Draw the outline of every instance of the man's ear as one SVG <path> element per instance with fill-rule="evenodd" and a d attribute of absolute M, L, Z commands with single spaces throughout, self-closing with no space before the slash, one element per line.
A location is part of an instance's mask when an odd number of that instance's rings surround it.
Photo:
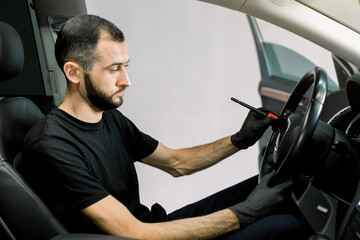
<path fill-rule="evenodd" d="M 82 69 L 79 64 L 78 64 L 74 62 L 66 62 L 63 67 L 63 69 L 67 79 L 71 82 L 75 83 L 79 83 L 82 77 Z"/>

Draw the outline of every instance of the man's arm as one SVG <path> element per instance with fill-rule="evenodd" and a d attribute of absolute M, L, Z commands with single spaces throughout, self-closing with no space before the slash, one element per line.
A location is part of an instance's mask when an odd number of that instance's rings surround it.
<path fill-rule="evenodd" d="M 183 175 L 188 175 L 211 166 L 242 149 L 245 149 L 255 144 L 265 131 L 273 122 L 275 118 L 265 117 L 250 110 L 240 130 L 233 135 L 208 144 L 195 147 L 176 150 L 167 147 L 160 143 L 154 152 L 149 156 L 142 160 L 143 163 L 156 167 L 165 171 L 176 177 Z"/>
<path fill-rule="evenodd" d="M 168 240 L 175 239 L 211 239 L 237 229 L 240 227 L 238 219 L 234 212 L 229 209 L 225 209 L 212 214 L 200 217 L 183 219 L 174 221 L 159 223 L 143 223 L 136 219 L 127 209 L 124 205 L 111 196 L 108 196 L 103 199 L 82 210 L 82 213 L 106 233 L 114 235 L 139 239 L 164 239 Z"/>
<path fill-rule="evenodd" d="M 236 147 L 230 142 L 230 137 L 226 137 L 215 142 L 204 145 L 194 147 L 175 150 L 176 149 L 171 149 L 165 146 L 161 143 L 159 143 L 155 151 L 150 155 L 142 160 L 143 163 L 156 167 L 165 171 L 176 177 L 184 175 L 188 175 L 198 171 L 202 170 L 215 164 L 240 150 Z"/>
<path fill-rule="evenodd" d="M 81 212 L 105 232 L 109 234 L 140 239 L 164 239 L 168 240 L 175 239 L 211 239 L 246 226 L 252 223 L 260 217 L 270 213 L 275 209 L 280 206 L 279 204 L 284 200 L 287 194 L 287 189 L 292 185 L 290 180 L 269 188 L 268 183 L 274 172 L 272 172 L 264 177 L 260 184 L 259 183 L 244 202 L 237 203 L 229 208 L 215 212 L 211 214 L 199 217 L 187 218 L 173 221 L 158 223 L 144 223 L 138 220 L 129 212 L 125 206 L 110 195 L 82 210 Z"/>

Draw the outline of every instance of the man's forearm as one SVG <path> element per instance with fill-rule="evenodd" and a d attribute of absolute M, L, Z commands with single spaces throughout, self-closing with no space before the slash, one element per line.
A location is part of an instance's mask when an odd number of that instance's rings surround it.
<path fill-rule="evenodd" d="M 240 227 L 238 218 L 231 209 L 226 209 L 207 215 L 199 217 L 189 218 L 179 220 L 160 223 L 144 223 L 136 219 L 128 210 L 125 206 L 110 195 L 81 211 L 84 215 L 105 232 L 112 235 L 116 235 L 138 239 L 164 239 L 168 240 L 175 239 L 211 239 L 237 229 Z"/>
<path fill-rule="evenodd" d="M 189 239 L 212 239 L 232 231 L 239 229 L 240 226 L 237 218 L 233 212 L 229 209 L 225 209 L 212 214 L 200 217 L 177 220 L 168 222 L 158 223 L 142 223 L 140 227 L 137 231 L 136 238 L 143 239 L 154 239 L 165 240 L 180 239 L 184 240 Z"/>
<path fill-rule="evenodd" d="M 211 143 L 202 145 L 194 147 L 181 149 L 172 149 L 167 147 L 159 142 L 159 143 L 155 151 L 150 155 L 142 160 L 143 163 L 156 167 L 165 171 L 175 177 L 183 175 L 188 175 L 198 171 L 202 170 L 211 166 L 215 164 L 240 150 L 231 143 L 230 137 L 226 137 Z"/>
<path fill-rule="evenodd" d="M 180 172 L 184 175 L 192 174 L 193 173 L 202 170 L 215 164 L 235 153 L 240 150 L 232 144 L 229 136 L 224 138 L 216 141 L 212 143 L 207 144 L 190 148 L 176 150 L 176 155 L 180 163 L 177 169 Z"/>

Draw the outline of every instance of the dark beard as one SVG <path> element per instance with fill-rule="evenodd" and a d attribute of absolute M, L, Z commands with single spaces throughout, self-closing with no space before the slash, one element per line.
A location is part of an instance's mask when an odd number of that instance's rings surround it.
<path fill-rule="evenodd" d="M 107 96 L 98 88 L 94 85 L 92 80 L 89 74 L 85 73 L 84 75 L 85 85 L 87 92 L 87 96 L 92 105 L 98 108 L 103 111 L 109 110 L 111 109 L 115 109 L 121 106 L 123 102 L 123 98 L 121 97 L 119 102 L 115 102 L 111 99 L 113 95 L 109 96 Z"/>

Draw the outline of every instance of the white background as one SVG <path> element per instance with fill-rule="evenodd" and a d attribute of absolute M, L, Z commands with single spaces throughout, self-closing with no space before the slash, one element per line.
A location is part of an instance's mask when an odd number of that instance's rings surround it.
<path fill-rule="evenodd" d="M 255 47 L 247 20 L 244 14 L 227 9 L 194 0 L 86 0 L 89 13 L 98 15 L 112 21 L 124 32 L 129 48 L 131 61 L 128 71 L 132 85 L 126 92 L 123 106 L 119 109 L 142 130 L 171 148 L 182 148 L 207 143 L 232 134 L 239 130 L 248 111 L 229 100 L 233 96 L 257 107 L 261 106 L 260 98 L 257 91 L 260 75 Z M 158 201 L 169 212 L 207 196 L 256 174 L 258 149 L 256 145 L 245 151 L 241 151 L 213 167 L 192 175 L 179 178 L 174 178 L 162 171 L 136 163 L 139 178 L 141 199 L 142 203 L 149 207 Z M 329 58 L 329 53 L 318 51 L 312 44 L 287 37 L 283 44 L 299 45 L 302 50 L 313 55 L 312 61 L 317 62 Z M 330 59 L 321 66 L 327 69 L 327 64 L 331 64 Z M 284 40 L 283 35 L 276 35 L 277 40 Z M 273 31 L 269 28 L 269 34 Z"/>

